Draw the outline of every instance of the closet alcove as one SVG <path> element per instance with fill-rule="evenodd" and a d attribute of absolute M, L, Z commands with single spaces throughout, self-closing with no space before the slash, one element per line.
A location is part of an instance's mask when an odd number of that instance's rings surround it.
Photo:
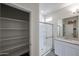
<path fill-rule="evenodd" d="M 0 55 L 3 56 L 22 56 L 20 55 L 25 56 L 23 55 L 29 56 L 30 51 L 29 42 L 30 44 L 29 40 L 30 42 L 29 34 L 30 36 L 29 32 L 30 28 L 29 22 L 30 24 L 30 13 L 23 10 L 21 10 L 12 6 L 8 6 L 10 5 L 0 3 Z"/>

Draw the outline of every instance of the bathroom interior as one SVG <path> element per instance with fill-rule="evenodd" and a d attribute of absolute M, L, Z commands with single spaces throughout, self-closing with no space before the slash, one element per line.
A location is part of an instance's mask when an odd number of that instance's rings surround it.
<path fill-rule="evenodd" d="M 33 4 L 29 3 L 30 4 L 24 3 L 3 3 L 1 4 L 0 2 L 0 9 L 1 7 L 0 12 L 0 56 L 79 56 L 79 5 L 78 3 L 74 3 L 65 5 L 67 3 L 36 3 L 38 4 L 32 3 Z M 49 55 L 52 51 L 53 53 L 50 55 Z"/>
<path fill-rule="evenodd" d="M 41 6 L 43 6 L 39 9 L 42 9 L 41 16 L 42 14 L 42 21 L 40 18 L 40 22 L 47 23 L 49 23 L 53 25 L 52 28 L 53 32 L 52 30 L 52 35 L 51 34 L 47 34 L 42 37 L 46 37 L 44 36 L 48 37 L 48 35 L 53 37 L 52 38 L 52 40 L 49 39 L 51 43 L 50 42 L 50 46 L 52 43 L 52 47 L 49 49 L 53 51 L 49 53 L 48 54 L 49 57 L 50 55 L 53 56 L 79 56 L 79 4 L 74 3 L 72 4 L 71 4 L 63 8 L 56 11 L 53 10 L 55 9 L 50 8 L 52 4 L 46 4 L 48 5 L 44 4 L 46 5 L 42 4 Z M 48 10 L 51 11 L 50 9 L 52 9 L 52 12 L 48 12 Z M 44 49 L 45 45 L 43 43 L 43 49 L 46 50 Z M 46 11 L 45 8 L 46 8 L 49 7 Z M 43 25 L 46 26 L 48 25 Z M 51 30 L 47 30 L 50 31 L 51 31 Z M 43 30 L 42 33 L 44 32 Z M 42 28 L 44 28 L 43 26 Z M 46 13 L 47 12 L 49 13 Z"/>
<path fill-rule="evenodd" d="M 62 23 L 63 28 L 63 32 L 61 33 L 63 33 L 62 37 L 60 36 L 58 36 L 54 42 L 55 42 L 55 53 L 56 53 L 61 56 L 79 56 L 79 50 L 78 52 L 79 48 L 79 16 L 72 16 L 74 17 L 70 17 L 62 19 L 63 25 Z M 57 48 L 57 46 L 59 47 L 61 48 Z M 59 50 L 61 51 L 58 51 Z"/>

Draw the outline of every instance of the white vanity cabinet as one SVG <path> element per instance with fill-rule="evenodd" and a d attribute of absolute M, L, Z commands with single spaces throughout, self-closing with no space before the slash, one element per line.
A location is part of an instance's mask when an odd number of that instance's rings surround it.
<path fill-rule="evenodd" d="M 79 45 L 77 44 L 67 42 L 60 40 L 54 40 L 55 44 L 55 54 L 61 56 L 79 56 Z"/>

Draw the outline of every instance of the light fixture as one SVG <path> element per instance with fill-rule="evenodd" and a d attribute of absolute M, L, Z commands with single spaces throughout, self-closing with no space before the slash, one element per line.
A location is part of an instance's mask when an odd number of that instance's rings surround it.
<path fill-rule="evenodd" d="M 72 4 L 69 8 L 69 11 L 73 13 L 74 14 L 79 14 L 79 3 L 74 3 L 76 4 Z"/>
<path fill-rule="evenodd" d="M 47 17 L 46 20 L 46 22 L 51 22 L 52 21 L 52 17 Z"/>
<path fill-rule="evenodd" d="M 71 13 L 75 14 L 79 14 L 79 9 L 76 9 L 76 10 Z"/>
<path fill-rule="evenodd" d="M 79 9 L 77 9 L 76 12 L 79 13 Z"/>

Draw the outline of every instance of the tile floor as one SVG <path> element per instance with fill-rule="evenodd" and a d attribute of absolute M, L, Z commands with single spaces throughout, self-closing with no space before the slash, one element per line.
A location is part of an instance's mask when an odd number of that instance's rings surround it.
<path fill-rule="evenodd" d="M 55 51 L 52 51 L 45 56 L 58 56 L 53 52 Z"/>

